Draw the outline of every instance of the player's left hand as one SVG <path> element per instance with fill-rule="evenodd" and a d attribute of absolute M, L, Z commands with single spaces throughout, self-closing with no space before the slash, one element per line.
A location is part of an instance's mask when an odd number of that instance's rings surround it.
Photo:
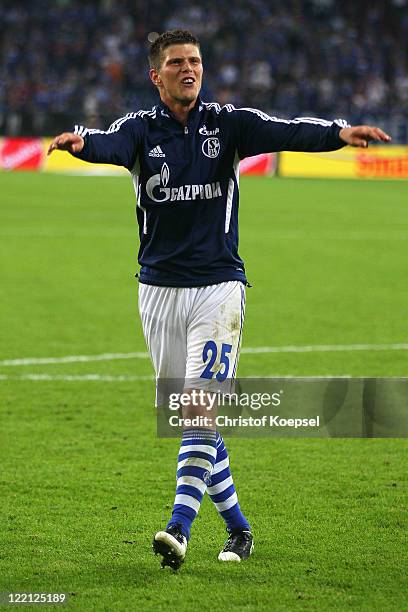
<path fill-rule="evenodd" d="M 340 138 L 349 145 L 353 146 L 367 148 L 370 141 L 376 141 L 389 142 L 391 141 L 391 137 L 379 128 L 366 125 L 360 125 L 347 128 L 342 128 L 339 133 Z"/>

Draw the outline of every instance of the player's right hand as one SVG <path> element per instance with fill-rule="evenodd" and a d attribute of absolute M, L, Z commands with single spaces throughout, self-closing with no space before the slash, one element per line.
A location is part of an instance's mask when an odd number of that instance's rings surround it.
<path fill-rule="evenodd" d="M 71 153 L 78 153 L 83 150 L 84 144 L 84 139 L 79 135 L 72 133 L 68 133 L 67 132 L 56 136 L 48 148 L 47 155 L 49 155 L 56 149 L 68 151 Z"/>

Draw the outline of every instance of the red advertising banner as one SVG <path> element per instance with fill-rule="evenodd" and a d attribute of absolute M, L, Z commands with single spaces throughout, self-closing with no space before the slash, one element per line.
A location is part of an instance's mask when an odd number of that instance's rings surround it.
<path fill-rule="evenodd" d="M 43 146 L 41 138 L 2 138 L 0 146 L 0 168 L 6 170 L 40 170 L 43 163 Z"/>
<path fill-rule="evenodd" d="M 277 153 L 265 153 L 243 159 L 240 163 L 240 173 L 243 175 L 272 175 L 275 173 L 276 165 L 276 161 Z"/>

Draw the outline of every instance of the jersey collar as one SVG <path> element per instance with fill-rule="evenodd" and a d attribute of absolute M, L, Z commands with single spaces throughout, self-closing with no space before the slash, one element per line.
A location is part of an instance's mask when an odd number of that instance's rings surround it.
<path fill-rule="evenodd" d="M 189 112 L 187 124 L 189 125 L 194 122 L 194 121 L 202 110 L 203 110 L 204 106 L 199 95 L 193 108 Z M 179 121 L 175 117 L 171 110 L 161 101 L 157 104 L 158 114 L 162 117 L 166 119 L 171 119 L 177 122 L 177 124 L 181 125 Z"/>

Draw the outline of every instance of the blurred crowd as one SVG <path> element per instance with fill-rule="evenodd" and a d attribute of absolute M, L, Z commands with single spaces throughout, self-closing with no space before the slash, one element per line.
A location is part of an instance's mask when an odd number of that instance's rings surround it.
<path fill-rule="evenodd" d="M 207 0 L 192 0 L 188 3 L 177 0 L 35 0 L 3 0 L 0 4 L 0 133 L 42 133 L 70 128 L 73 121 L 101 127 L 126 112 L 152 107 L 158 96 L 148 79 L 148 32 L 182 27 L 189 29 L 200 38 L 205 70 L 202 99 L 244 106 L 253 106 L 282 117 L 310 115 L 328 118 L 341 117 L 356 122 L 394 117 L 408 119 L 408 0 L 234 0 L 224 3 Z"/>

